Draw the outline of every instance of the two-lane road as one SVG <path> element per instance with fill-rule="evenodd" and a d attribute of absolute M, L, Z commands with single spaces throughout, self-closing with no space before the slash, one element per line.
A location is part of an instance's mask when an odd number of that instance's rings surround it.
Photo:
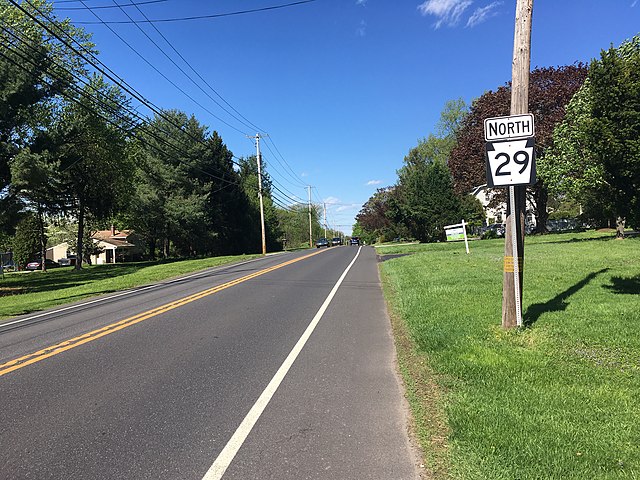
<path fill-rule="evenodd" d="M 0 479 L 72 479 L 220 479 L 417 479 L 416 459 L 408 441 L 402 394 L 394 372 L 392 342 L 379 283 L 374 251 L 370 248 L 342 247 L 273 256 L 229 267 L 220 268 L 40 316 L 33 315 L 0 331 Z"/>

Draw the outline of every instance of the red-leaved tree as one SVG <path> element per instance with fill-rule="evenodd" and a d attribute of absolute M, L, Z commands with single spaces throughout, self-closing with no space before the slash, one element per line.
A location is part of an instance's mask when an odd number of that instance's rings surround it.
<path fill-rule="evenodd" d="M 509 115 L 511 93 L 510 82 L 494 91 L 488 91 L 474 101 L 457 135 L 457 143 L 450 156 L 449 167 L 453 175 L 455 188 L 458 193 L 469 192 L 475 187 L 486 183 L 486 174 L 484 152 L 484 122 L 486 118 Z M 568 66 L 537 68 L 531 72 L 529 86 L 529 112 L 534 115 L 536 134 L 536 162 L 544 162 L 545 150 L 551 145 L 553 130 L 565 117 L 565 108 L 575 93 L 585 81 L 588 70 L 585 65 L 580 63 Z M 539 180 L 528 192 L 533 198 L 537 223 L 537 230 L 541 232 L 546 230 L 548 193 L 543 181 Z"/>

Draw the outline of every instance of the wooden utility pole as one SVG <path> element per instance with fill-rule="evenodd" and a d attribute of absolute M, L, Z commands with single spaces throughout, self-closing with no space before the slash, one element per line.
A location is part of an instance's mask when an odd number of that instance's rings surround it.
<path fill-rule="evenodd" d="M 510 186 L 507 207 L 507 214 L 505 236 L 504 272 L 502 318 L 502 327 L 509 328 L 522 325 L 522 295 L 524 256 L 524 227 L 526 208 L 526 186 Z M 533 0 L 517 0 L 516 11 L 512 70 L 511 115 L 528 114 L 528 95 L 530 64 L 530 53 Z"/>
<path fill-rule="evenodd" d="M 309 229 L 309 241 L 310 245 L 309 249 L 313 247 L 312 229 L 312 225 L 311 204 L 311 186 L 307 186 L 308 192 L 308 207 Z"/>
<path fill-rule="evenodd" d="M 261 239 L 262 255 L 266 255 L 266 236 L 265 232 L 264 209 L 263 202 L 262 179 L 262 175 L 261 168 L 262 166 L 260 148 L 260 135 L 258 132 L 255 137 L 256 143 L 257 154 L 256 155 L 257 159 L 258 179 L 258 191 L 260 212 L 261 232 Z"/>

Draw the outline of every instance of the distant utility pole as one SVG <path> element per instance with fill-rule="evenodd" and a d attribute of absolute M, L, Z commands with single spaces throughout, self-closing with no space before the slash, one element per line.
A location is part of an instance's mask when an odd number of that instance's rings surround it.
<path fill-rule="evenodd" d="M 307 186 L 308 192 L 308 207 L 309 227 L 309 231 L 310 249 L 313 245 L 312 230 L 312 226 L 311 205 L 311 186 Z"/>
<path fill-rule="evenodd" d="M 526 207 L 526 186 L 509 186 L 509 194 L 505 234 L 505 244 L 503 284 L 502 327 L 509 328 L 522 325 L 522 298 L 524 255 L 524 226 Z M 512 74 L 511 115 L 528 114 L 528 92 L 530 65 L 530 55 L 533 0 L 517 0 L 516 10 Z"/>
<path fill-rule="evenodd" d="M 323 206 L 324 222 L 324 237 L 327 238 L 327 228 L 326 209 L 326 203 L 323 202 Z"/>
<path fill-rule="evenodd" d="M 262 254 L 266 256 L 266 242 L 265 227 L 264 216 L 263 197 L 262 184 L 261 165 L 260 140 L 260 135 L 258 132 L 255 137 L 256 142 L 257 156 L 258 180 L 258 191 L 260 211 L 261 231 Z"/>

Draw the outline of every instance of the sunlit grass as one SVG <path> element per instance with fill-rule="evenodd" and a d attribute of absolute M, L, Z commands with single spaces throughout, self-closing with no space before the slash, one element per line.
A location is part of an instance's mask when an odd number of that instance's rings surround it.
<path fill-rule="evenodd" d="M 140 262 L 87 266 L 77 273 L 70 267 L 51 269 L 46 272 L 22 272 L 7 274 L 0 282 L 0 319 L 36 311 L 89 297 L 144 285 L 203 269 L 255 258 L 260 255 L 241 255 L 166 262 Z"/>
<path fill-rule="evenodd" d="M 444 397 L 449 449 L 449 476 L 466 479 L 582 479 L 637 478 L 640 474 L 640 260 L 640 239 L 631 238 L 621 241 L 595 233 L 527 237 L 523 310 L 527 329 L 507 331 L 501 329 L 502 261 L 505 240 L 476 241 L 471 243 L 471 255 L 466 255 L 462 244 L 438 244 L 380 249 L 379 253 L 402 253 L 408 250 L 416 253 L 381 264 L 391 310 L 404 322 L 419 354 L 436 374 L 436 382 Z"/>

